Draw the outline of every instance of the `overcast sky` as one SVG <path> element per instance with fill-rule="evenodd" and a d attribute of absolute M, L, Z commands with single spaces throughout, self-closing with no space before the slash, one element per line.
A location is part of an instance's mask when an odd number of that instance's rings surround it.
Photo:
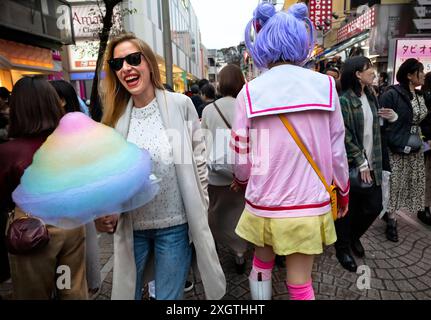
<path fill-rule="evenodd" d="M 198 19 L 203 43 L 207 49 L 218 49 L 237 45 L 244 40 L 244 31 L 246 25 L 251 18 L 253 12 L 259 1 L 257 0 L 190 0 Z"/>

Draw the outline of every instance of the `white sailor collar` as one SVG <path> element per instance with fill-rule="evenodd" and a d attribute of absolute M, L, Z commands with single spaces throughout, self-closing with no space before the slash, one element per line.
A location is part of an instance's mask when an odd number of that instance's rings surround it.
<path fill-rule="evenodd" d="M 257 78 L 246 84 L 243 92 L 246 103 L 247 117 L 250 118 L 261 116 L 310 110 L 317 110 L 334 111 L 336 95 L 335 82 L 332 77 L 294 65 L 285 64 L 274 67 L 267 71 Z"/>

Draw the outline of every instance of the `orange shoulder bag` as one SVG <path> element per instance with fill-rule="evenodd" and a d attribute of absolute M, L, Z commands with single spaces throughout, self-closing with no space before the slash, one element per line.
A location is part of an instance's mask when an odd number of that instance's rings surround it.
<path fill-rule="evenodd" d="M 317 174 L 324 185 L 326 189 L 330 195 L 331 205 L 331 210 L 334 221 L 338 218 L 337 194 L 337 187 L 334 185 L 328 185 L 316 164 L 305 146 L 302 142 L 300 138 L 297 134 L 295 130 L 291 125 L 287 118 L 283 115 L 279 115 L 280 120 L 281 120 L 286 128 L 289 132 L 296 143 L 303 153 L 306 158 Z"/>

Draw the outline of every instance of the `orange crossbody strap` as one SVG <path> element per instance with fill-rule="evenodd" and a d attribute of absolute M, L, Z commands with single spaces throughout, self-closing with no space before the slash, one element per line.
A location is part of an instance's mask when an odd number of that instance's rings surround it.
<path fill-rule="evenodd" d="M 305 146 L 302 142 L 300 138 L 297 134 L 295 130 L 290 123 L 286 117 L 282 115 L 279 115 L 280 120 L 282 121 L 284 125 L 291 135 L 294 140 L 305 156 L 317 174 L 324 185 L 327 191 L 331 194 L 331 189 L 322 175 L 319 169 Z"/>

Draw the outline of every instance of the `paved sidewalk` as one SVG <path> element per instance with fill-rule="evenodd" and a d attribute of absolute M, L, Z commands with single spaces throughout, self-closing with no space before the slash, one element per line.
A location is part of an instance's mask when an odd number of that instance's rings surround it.
<path fill-rule="evenodd" d="M 395 299 L 404 300 L 431 300 L 431 228 L 422 224 L 414 217 L 401 213 L 399 217 L 399 243 L 394 243 L 387 240 L 384 233 L 385 223 L 379 220 L 376 221 L 363 238 L 362 242 L 367 254 L 364 259 L 356 259 L 358 266 L 363 265 L 368 266 L 371 276 L 370 289 L 359 290 L 357 285 L 358 277 L 365 274 L 364 270 L 357 274 L 346 271 L 338 264 L 333 246 L 327 248 L 322 256 L 317 258 L 313 267 L 313 285 L 317 299 L 358 300 L 391 300 Z M 220 258 L 227 280 L 227 293 L 223 299 L 238 300 L 245 300 L 250 299 L 247 274 L 241 275 L 236 275 L 233 255 L 229 253 L 227 249 L 222 247 L 220 251 Z M 273 299 L 281 300 L 289 298 L 284 282 L 286 270 L 275 267 L 273 274 Z M 204 299 L 202 282 L 197 279 L 194 289 L 185 295 L 185 299 L 196 300 Z M 109 299 L 112 282 L 112 272 L 110 272 L 103 283 L 102 292 L 98 299 Z M 251 266 L 251 251 L 247 256 L 247 273 Z M 108 242 L 105 235 L 102 241 Z"/>
<path fill-rule="evenodd" d="M 362 242 L 367 254 L 364 259 L 356 259 L 358 266 L 367 266 L 371 277 L 369 289 L 359 290 L 357 284 L 358 278 L 364 275 L 364 271 L 357 274 L 346 271 L 338 264 L 333 246 L 327 248 L 324 253 L 316 259 L 313 268 L 313 284 L 315 291 L 316 299 L 358 300 L 417 300 L 431 300 L 431 228 L 420 223 L 415 216 L 410 217 L 402 212 L 399 216 L 399 243 L 388 242 L 384 234 L 385 223 L 378 219 L 363 238 Z M 223 269 L 226 275 L 227 283 L 227 293 L 223 299 L 236 300 L 245 300 L 250 299 L 247 274 L 240 275 L 236 275 L 233 255 L 225 248 L 221 247 L 219 254 Z M 102 300 L 110 299 L 112 280 L 112 268 L 113 264 L 112 249 L 112 235 L 102 234 L 99 239 L 101 250 L 102 276 L 103 282 L 101 292 L 97 299 Z M 289 298 L 284 282 L 285 270 L 275 267 L 273 274 L 273 299 L 281 300 Z M 185 295 L 185 299 L 196 300 L 201 300 L 205 298 L 201 281 L 198 276 L 193 290 Z M 11 289 L 11 284 L 1 284 L 0 289 L 0 294 L 6 294 Z M 247 273 L 251 267 L 251 251 L 247 256 Z M 193 274 L 189 277 L 193 278 Z"/>

